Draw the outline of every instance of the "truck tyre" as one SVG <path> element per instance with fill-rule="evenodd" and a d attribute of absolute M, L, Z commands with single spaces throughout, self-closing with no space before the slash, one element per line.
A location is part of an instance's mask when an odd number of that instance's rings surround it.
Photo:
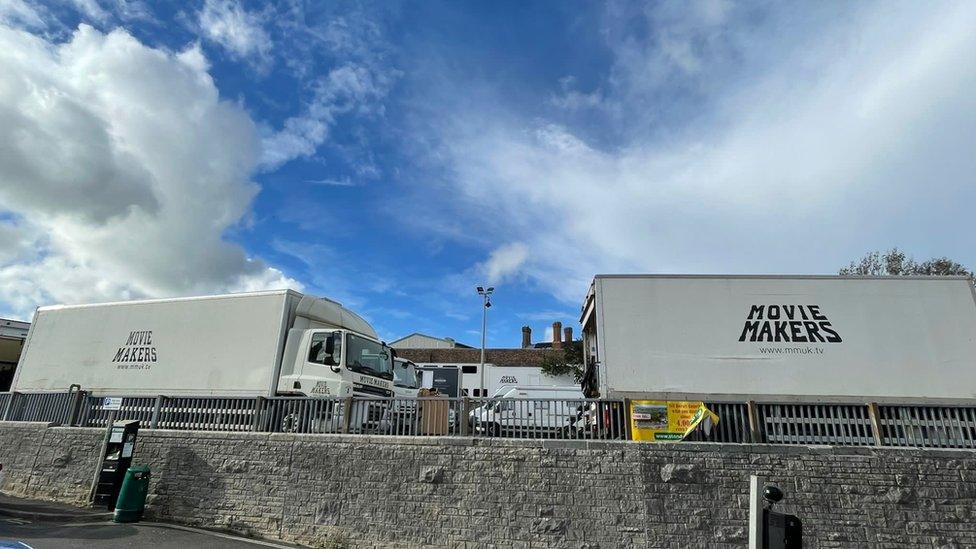
<path fill-rule="evenodd" d="M 291 413 L 283 416 L 281 422 L 281 432 L 288 433 L 293 433 L 298 431 L 299 419 L 298 414 Z"/>
<path fill-rule="evenodd" d="M 488 435 L 491 437 L 501 437 L 501 427 L 499 423 L 492 423 L 488 425 Z"/>

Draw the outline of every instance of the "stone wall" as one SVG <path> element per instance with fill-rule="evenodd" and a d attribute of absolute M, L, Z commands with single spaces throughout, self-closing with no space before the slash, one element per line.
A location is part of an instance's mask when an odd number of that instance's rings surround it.
<path fill-rule="evenodd" d="M 232 433 L 203 433 L 143 430 L 139 435 L 134 461 L 150 465 L 153 475 L 149 513 L 153 518 L 323 546 L 564 547 L 744 547 L 747 540 L 748 474 L 759 474 L 778 484 L 788 494 L 781 509 L 802 517 L 806 547 L 976 547 L 976 451 L 731 445 L 690 443 L 658 445 L 623 442 L 532 441 Z M 13 493 L 75 502 L 86 498 L 103 430 L 0 423 L 0 457 L 6 476 L 0 489 Z"/>

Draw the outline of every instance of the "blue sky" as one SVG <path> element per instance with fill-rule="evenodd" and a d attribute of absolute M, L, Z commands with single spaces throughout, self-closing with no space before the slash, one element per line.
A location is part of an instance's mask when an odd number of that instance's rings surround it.
<path fill-rule="evenodd" d="M 976 7 L 971 3 L 920 3 L 612 2 L 369 3 L 77 0 L 46 4 L 11 0 L 0 5 L 0 137 L 7 146 L 0 150 L 0 314 L 27 319 L 36 305 L 291 287 L 340 300 L 366 316 L 387 340 L 416 331 L 478 343 L 481 282 L 498 288 L 490 314 L 489 344 L 517 346 L 522 325 L 531 325 L 538 340 L 553 320 L 574 323 L 591 276 L 610 272 L 830 273 L 869 250 L 898 246 L 921 258 L 946 255 L 974 267 L 976 254 L 966 237 L 974 194 L 976 119 Z"/>

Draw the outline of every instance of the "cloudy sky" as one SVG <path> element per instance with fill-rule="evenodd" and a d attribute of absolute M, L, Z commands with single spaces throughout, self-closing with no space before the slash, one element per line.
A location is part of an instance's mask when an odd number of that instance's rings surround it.
<path fill-rule="evenodd" d="M 944 255 L 976 267 L 976 251 L 970 241 L 976 180 L 976 2 L 739 3 L 722 0 L 694 2 L 453 2 L 373 3 L 91 0 L 0 0 L 0 316 L 28 319 L 37 305 L 290 287 L 340 300 L 365 315 L 387 340 L 418 331 L 478 343 L 481 310 L 474 286 L 484 282 L 498 287 L 490 317 L 489 344 L 517 345 L 522 324 L 533 326 L 538 338 L 552 321 L 574 322 L 589 281 L 595 273 L 830 273 L 869 250 L 900 246 L 920 259 Z"/>

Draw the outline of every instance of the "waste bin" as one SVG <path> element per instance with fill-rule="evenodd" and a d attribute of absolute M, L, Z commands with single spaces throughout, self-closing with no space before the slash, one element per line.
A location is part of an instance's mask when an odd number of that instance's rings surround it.
<path fill-rule="evenodd" d="M 150 469 L 146 466 L 129 466 L 121 487 L 115 509 L 114 522 L 136 522 L 142 518 L 149 487 L 150 476 Z"/>

